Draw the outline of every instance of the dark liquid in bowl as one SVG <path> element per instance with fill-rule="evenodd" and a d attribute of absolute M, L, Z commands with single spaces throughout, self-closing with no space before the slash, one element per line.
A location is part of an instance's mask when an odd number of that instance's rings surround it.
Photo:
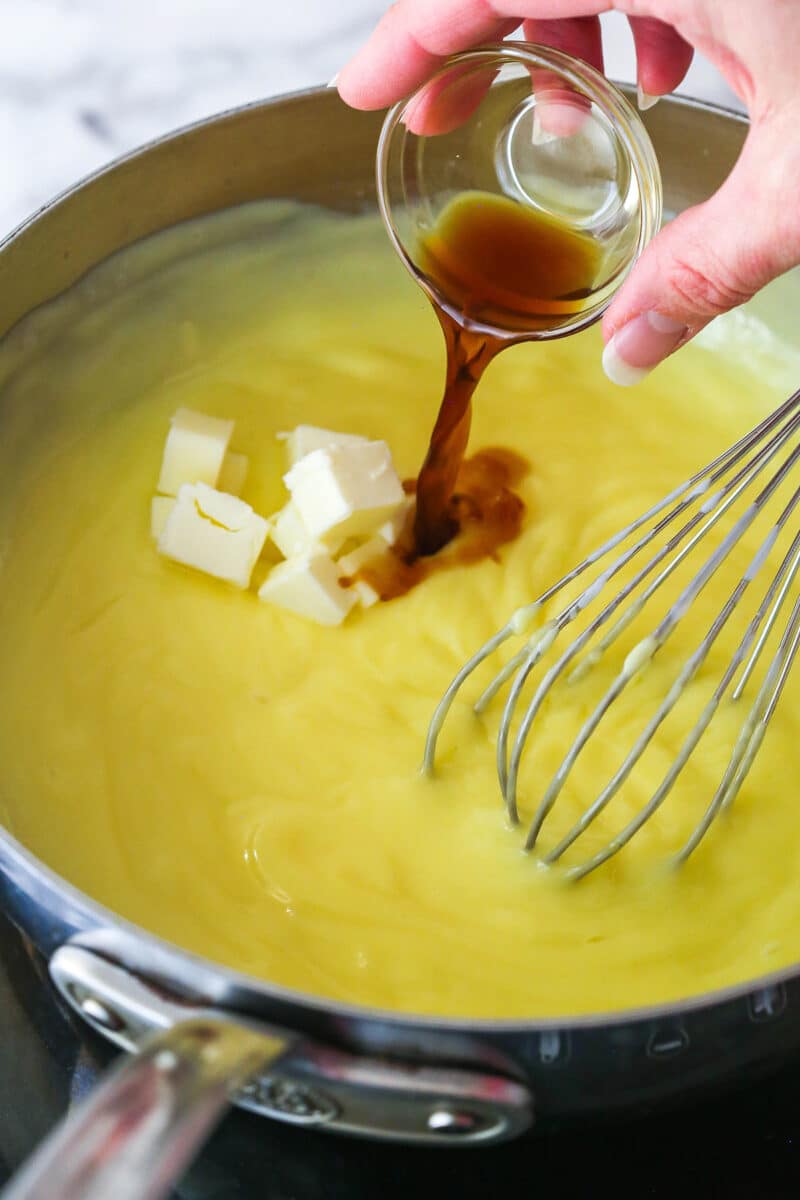
<path fill-rule="evenodd" d="M 447 343 L 447 368 L 445 392 L 416 487 L 417 503 L 413 534 L 413 552 L 418 556 L 432 556 L 454 537 L 460 527 L 456 490 L 469 436 L 472 395 L 486 367 L 501 348 L 537 330 L 557 328 L 583 309 L 595 286 L 602 261 L 598 242 L 549 216 L 541 214 L 506 197 L 481 193 L 464 193 L 448 205 L 419 247 L 418 263 L 438 294 L 448 298 L 448 306 L 433 300 Z M 499 523 L 490 553 L 513 535 Z M 504 336 L 488 333 L 486 326 L 508 331 Z"/>
<path fill-rule="evenodd" d="M 489 326 L 522 336 L 538 330 L 555 328 L 582 311 L 595 290 L 602 259 L 599 241 L 548 215 L 503 196 L 472 192 L 459 196 L 444 208 L 432 230 L 421 241 L 417 255 L 418 265 L 440 294 L 448 299 L 448 316 L 458 324 Z"/>

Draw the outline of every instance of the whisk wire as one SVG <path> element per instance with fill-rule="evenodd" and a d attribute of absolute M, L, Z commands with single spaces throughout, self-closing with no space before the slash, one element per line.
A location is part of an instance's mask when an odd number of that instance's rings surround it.
<path fill-rule="evenodd" d="M 503 790 L 508 811 L 517 811 L 516 789 L 521 758 L 535 718 L 558 675 L 630 593 L 680 541 L 691 524 L 691 520 L 648 562 L 606 607 L 589 627 L 562 656 L 556 665 L 545 677 L 530 703 L 520 725 L 512 752 Z M 733 529 L 685 589 L 656 630 L 639 645 L 650 645 L 649 658 L 658 650 L 749 526 L 794 463 L 791 455 L 781 469 L 739 519 Z M 526 848 L 532 848 L 544 818 L 552 807 L 580 751 L 597 728 L 602 717 L 633 676 L 630 663 L 627 659 L 624 669 L 579 733 L 561 769 L 548 789 L 531 826 Z M 721 490 L 717 495 L 725 497 L 716 512 L 703 508 L 702 514 L 709 518 L 697 533 L 653 582 L 637 603 L 642 607 L 734 502 L 753 479 L 781 449 L 790 434 L 783 432 L 769 443 L 769 453 L 755 465 L 749 465 L 740 483 L 731 491 Z M 508 738 L 508 730 L 521 689 L 515 688 L 503 712 L 498 743 L 505 750 Z"/>
<path fill-rule="evenodd" d="M 737 739 L 725 773 L 706 811 L 689 838 L 673 860 L 676 865 L 682 865 L 698 846 L 719 814 L 731 806 L 741 788 L 760 747 L 800 645 L 800 595 L 796 600 L 779 646 Z"/>
<path fill-rule="evenodd" d="M 658 710 L 613 778 L 593 804 L 543 861 L 549 865 L 558 860 L 599 814 L 629 775 L 660 724 L 677 701 L 687 685 L 700 669 L 714 643 L 766 559 L 779 531 L 786 523 L 800 500 L 798 488 L 760 545 L 748 568 L 739 580 L 705 637 L 687 661 Z M 586 863 L 568 872 L 568 877 L 578 879 L 606 861 L 621 850 L 661 806 L 713 719 L 726 692 L 749 648 L 767 609 L 772 601 L 783 577 L 788 571 L 787 590 L 800 564 L 800 532 L 797 533 L 712 696 L 690 731 L 673 763 L 648 803 L 605 848 Z"/>
<path fill-rule="evenodd" d="M 800 390 L 740 440 L 593 551 L 530 604 L 523 607 L 460 669 L 434 712 L 425 746 L 424 769 L 432 773 L 439 735 L 457 694 L 474 671 L 510 638 L 525 635 L 526 642 L 494 675 L 473 706 L 482 715 L 497 695 L 511 683 L 501 714 L 496 750 L 498 779 L 510 822 L 518 822 L 518 788 L 521 763 L 535 721 L 558 680 L 573 666 L 565 681 L 575 683 L 594 667 L 641 614 L 658 591 L 699 546 L 800 430 Z M 800 458 L 800 443 L 792 445 L 767 479 L 647 635 L 639 639 L 570 744 L 534 812 L 524 845 L 532 850 L 577 761 L 604 718 L 631 682 L 658 654 L 725 561 L 788 478 Z M 800 569 L 800 533 L 798 529 L 715 688 L 655 791 L 615 837 L 588 859 L 567 869 L 566 878 L 579 879 L 618 854 L 662 805 L 712 722 L 741 669 L 730 703 L 740 698 L 758 663 Z M 710 651 L 752 582 L 759 576 L 800 499 L 798 487 L 767 532 L 704 637 L 680 667 L 672 684 L 612 777 L 555 846 L 540 857 L 545 866 L 555 864 L 589 828 L 625 784 L 657 732 L 706 663 Z M 740 730 L 722 780 L 698 824 L 673 861 L 684 862 L 739 791 L 757 753 L 800 646 L 800 600 L 799 596 L 749 713 Z M 564 630 L 601 597 L 610 582 L 662 534 L 667 535 L 545 671 L 524 711 L 512 740 L 512 728 L 530 677 Z M 598 563 L 606 564 L 558 614 L 529 635 L 531 626 L 550 600 Z"/>
<path fill-rule="evenodd" d="M 700 491 L 693 494 L 692 499 L 707 489 L 704 479 L 717 471 L 724 472 L 737 462 L 755 445 L 787 416 L 791 417 L 800 403 L 799 390 L 748 433 L 695 474 L 668 493 L 634 520 L 602 544 L 553 584 L 536 600 L 516 610 L 505 626 L 489 639 L 464 665 L 455 676 L 436 708 L 429 726 L 423 758 L 423 771 L 429 775 L 434 773 L 437 742 L 446 718 L 460 689 L 475 670 L 510 638 L 526 634 L 544 605 L 577 578 L 686 493 L 700 485 Z"/>

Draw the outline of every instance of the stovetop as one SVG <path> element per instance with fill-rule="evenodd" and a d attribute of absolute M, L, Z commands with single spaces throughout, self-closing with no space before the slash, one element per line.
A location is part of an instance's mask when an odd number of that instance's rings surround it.
<path fill-rule="evenodd" d="M 471 1200 L 479 1198 L 571 1200 L 609 1191 L 619 1198 L 752 1198 L 764 1200 L 800 1196 L 800 1068 L 779 1078 L 748 1087 L 745 1079 L 737 1094 L 704 1106 L 687 1106 L 677 1113 L 599 1128 L 571 1130 L 488 1149 L 424 1149 L 390 1146 L 295 1129 L 239 1112 L 226 1119 L 173 1195 L 176 1200 L 396 1200 L 430 1196 Z M 69 1106 L 86 1091 L 112 1057 L 106 1044 L 80 1026 L 56 1000 L 37 957 L 0 915 L 0 1183 L 4 1181 Z"/>

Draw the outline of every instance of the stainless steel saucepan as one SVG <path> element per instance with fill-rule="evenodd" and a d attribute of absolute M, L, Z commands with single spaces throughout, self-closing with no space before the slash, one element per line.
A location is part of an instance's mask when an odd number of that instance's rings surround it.
<path fill-rule="evenodd" d="M 156 1197 L 164 1193 L 228 1103 L 299 1125 L 387 1139 L 466 1146 L 499 1141 L 552 1121 L 651 1108 L 724 1086 L 742 1073 L 766 1072 L 800 1049 L 800 967 L 671 1006 L 604 1014 L 564 1022 L 447 1020 L 397 1015 L 329 1002 L 250 978 L 190 954 L 117 917 L 65 882 L 0 828 L 0 899 L 6 911 L 47 958 L 54 987 L 92 1027 L 135 1056 L 128 1059 L 37 1155 L 7 1193 L 18 1200 Z M 0 335 L 119 248 L 180 221 L 265 196 L 293 197 L 349 212 L 374 206 L 374 154 L 381 116 L 352 113 L 328 90 L 316 90 L 240 109 L 155 143 L 97 175 L 45 209 L 0 246 Z M 673 98 L 646 115 L 661 163 L 667 208 L 677 212 L 707 196 L 722 180 L 739 152 L 747 127 L 739 116 L 706 106 Z"/>

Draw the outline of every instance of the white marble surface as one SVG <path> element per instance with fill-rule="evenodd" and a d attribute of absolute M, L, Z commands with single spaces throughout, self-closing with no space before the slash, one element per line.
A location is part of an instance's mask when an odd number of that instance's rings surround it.
<path fill-rule="evenodd" d="M 257 98 L 328 81 L 360 43 L 386 4 L 381 0 L 295 0 L 292 4 L 269 0 L 0 0 L 0 145 L 2 168 L 0 195 L 0 236 L 8 231 L 50 197 L 93 169 L 152 137 L 203 116 Z M 607 33 L 607 69 L 614 78 L 632 79 L 633 59 L 625 23 L 612 16 Z M 731 94 L 707 64 L 696 63 L 684 88 L 689 93 L 730 103 Z"/>

